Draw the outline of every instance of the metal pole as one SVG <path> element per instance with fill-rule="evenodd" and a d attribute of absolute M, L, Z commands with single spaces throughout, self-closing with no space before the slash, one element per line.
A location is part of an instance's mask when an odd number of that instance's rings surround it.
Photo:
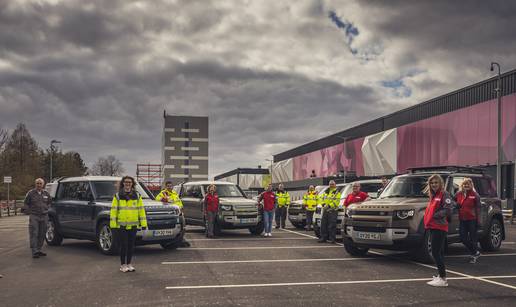
<path fill-rule="evenodd" d="M 10 215 L 10 183 L 7 183 L 7 211 L 9 217 Z"/>
<path fill-rule="evenodd" d="M 50 169 L 49 180 L 49 184 L 52 180 L 52 175 L 53 163 L 52 165 L 53 161 L 52 162 L 53 154 L 53 150 L 52 148 L 53 146 L 51 142 L 50 151 Z"/>
<path fill-rule="evenodd" d="M 501 72 L 500 65 L 495 62 L 491 62 L 491 71 L 494 71 L 494 66 L 497 66 L 498 73 L 496 93 L 497 93 L 497 153 L 497 161 L 496 174 L 497 178 L 496 182 L 497 188 L 497 193 L 498 197 L 502 198 L 501 183 L 502 180 L 501 175 L 501 166 L 503 158 L 502 157 L 502 116 L 501 93 Z"/>

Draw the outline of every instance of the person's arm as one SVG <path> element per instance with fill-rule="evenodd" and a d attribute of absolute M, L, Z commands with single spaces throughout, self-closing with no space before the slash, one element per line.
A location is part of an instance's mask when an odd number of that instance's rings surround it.
<path fill-rule="evenodd" d="M 26 195 L 26 196 L 24 200 L 24 205 L 22 211 L 28 213 L 29 213 L 29 210 L 31 205 L 31 201 L 30 190 Z"/>
<path fill-rule="evenodd" d="M 116 195 L 113 198 L 113 199 L 110 212 L 110 228 L 114 229 L 119 228 L 118 221 L 117 222 L 118 214 L 118 208 L 119 202 Z"/>
<path fill-rule="evenodd" d="M 142 229 L 146 229 L 147 227 L 147 222 L 145 210 L 143 203 L 142 197 L 140 196 L 139 195 L 137 206 L 139 208 L 138 211 L 139 225 Z"/>

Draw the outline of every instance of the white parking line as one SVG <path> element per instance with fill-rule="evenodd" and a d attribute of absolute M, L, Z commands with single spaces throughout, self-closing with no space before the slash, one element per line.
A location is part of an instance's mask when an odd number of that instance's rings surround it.
<path fill-rule="evenodd" d="M 387 283 L 407 282 L 422 281 L 428 281 L 432 278 L 410 278 L 408 279 L 395 279 L 373 280 L 353 280 L 349 281 L 309 282 L 281 283 L 257 284 L 239 284 L 217 285 L 188 286 L 169 286 L 164 289 L 171 290 L 198 289 L 229 288 L 236 288 L 259 287 L 295 286 L 327 285 L 357 284 Z M 473 280 L 487 278 L 516 278 L 516 276 L 494 276 L 470 277 L 465 276 L 461 277 L 451 277 L 447 280 Z"/>
<path fill-rule="evenodd" d="M 516 253 L 506 253 L 504 254 L 481 254 L 481 258 L 486 257 L 490 257 L 507 256 L 515 256 L 516 254 Z M 471 257 L 471 255 L 451 255 L 449 256 L 445 256 L 445 258 L 460 258 Z"/>
<path fill-rule="evenodd" d="M 285 262 L 320 262 L 343 261 L 354 261 L 369 260 L 382 259 L 380 258 L 316 258 L 314 259 L 286 259 L 282 260 L 276 259 L 247 260 L 223 261 L 186 261 L 168 262 L 166 261 L 161 263 L 164 265 L 173 265 L 198 264 L 227 264 L 250 263 L 262 263 Z"/>
<path fill-rule="evenodd" d="M 493 284 L 505 287 L 516 290 L 516 286 L 514 286 L 498 282 L 483 278 L 484 277 L 477 277 L 455 271 L 449 270 L 447 268 L 446 272 L 447 272 L 464 277 L 466 277 L 469 279 L 474 279 Z M 395 259 L 411 263 L 429 268 L 435 269 L 435 266 L 433 266 L 421 263 L 414 261 L 405 260 L 383 254 L 384 253 L 373 251 L 369 251 L 369 253 L 380 255 L 394 259 Z M 284 229 L 282 229 L 282 230 L 298 234 L 302 236 L 308 236 L 310 235 L 302 234 L 297 232 Z M 450 279 L 452 278 L 448 278 L 446 279 Z"/>
<path fill-rule="evenodd" d="M 323 246 L 319 245 L 311 246 L 313 245 L 307 246 L 273 246 L 255 247 L 257 246 L 249 247 L 194 247 L 182 248 L 178 248 L 178 250 L 251 250 L 272 249 L 309 249 L 332 248 L 342 248 L 339 246 Z"/>
<path fill-rule="evenodd" d="M 302 238 L 296 237 L 298 238 L 291 238 L 293 237 L 287 238 L 276 237 L 274 238 L 239 238 L 231 239 L 227 238 L 213 239 L 205 238 L 207 239 L 194 239 L 186 238 L 186 240 L 190 242 L 193 241 L 193 242 L 198 241 L 263 241 L 263 242 L 271 240 L 310 240 L 307 238 Z"/>

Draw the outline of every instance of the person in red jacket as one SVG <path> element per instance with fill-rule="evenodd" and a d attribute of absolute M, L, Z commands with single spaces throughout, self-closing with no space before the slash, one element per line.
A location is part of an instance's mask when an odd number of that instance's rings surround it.
<path fill-rule="evenodd" d="M 352 193 L 346 196 L 346 198 L 344 202 L 344 206 L 347 207 L 351 204 L 353 203 L 357 203 L 362 202 L 368 199 L 369 195 L 365 192 L 361 191 L 361 187 L 360 183 L 356 182 L 355 181 L 352 185 Z"/>
<path fill-rule="evenodd" d="M 268 237 L 272 236 L 272 223 L 275 209 L 276 205 L 276 196 L 272 189 L 272 184 L 269 184 L 264 192 L 259 195 L 258 200 L 260 204 L 263 200 L 263 209 L 264 231 L 264 237 Z"/>
<path fill-rule="evenodd" d="M 206 234 L 208 238 L 214 238 L 214 227 L 218 211 L 219 203 L 219 198 L 216 192 L 216 186 L 212 184 L 208 188 L 208 192 L 205 197 L 204 201 L 205 215 L 207 223 Z"/>
<path fill-rule="evenodd" d="M 444 287 L 448 286 L 446 278 L 446 271 L 444 261 L 444 251 L 447 233 L 448 233 L 448 220 L 451 216 L 451 211 L 454 205 L 454 203 L 449 193 L 444 190 L 444 182 L 441 176 L 437 174 L 429 176 L 424 192 L 428 194 L 430 200 L 425 212 L 424 221 L 425 230 L 430 232 L 431 240 L 431 246 L 432 254 L 438 270 L 438 276 L 434 276 L 432 281 L 428 282 L 429 285 L 439 287 Z"/>
<path fill-rule="evenodd" d="M 471 178 L 465 178 L 461 184 L 459 190 L 455 196 L 455 199 L 459 208 L 460 234 L 461 240 L 471 253 L 470 263 L 475 263 L 480 256 L 480 252 L 478 251 L 477 238 L 477 231 L 480 220 L 480 209 L 481 203 L 479 194 L 474 190 L 474 186 Z"/>

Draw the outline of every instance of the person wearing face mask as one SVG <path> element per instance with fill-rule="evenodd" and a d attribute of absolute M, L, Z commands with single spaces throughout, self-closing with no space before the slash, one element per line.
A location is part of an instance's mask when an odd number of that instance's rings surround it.
<path fill-rule="evenodd" d="M 110 213 L 110 227 L 116 231 L 120 246 L 120 259 L 121 263 L 120 272 L 132 272 L 136 269 L 131 265 L 137 230 L 138 228 L 147 229 L 147 223 L 145 211 L 141 195 L 135 189 L 136 183 L 133 177 L 125 176 L 121 179 L 119 192 L 113 197 Z"/>
<path fill-rule="evenodd" d="M 448 233 L 448 219 L 450 218 L 454 203 L 450 195 L 444 188 L 444 182 L 441 176 L 437 174 L 429 176 L 424 192 L 429 196 L 429 202 L 424 215 L 424 222 L 425 230 L 430 232 L 431 240 L 432 254 L 438 270 L 438 276 L 434 276 L 432 280 L 427 283 L 432 286 L 439 287 L 445 287 L 449 285 L 446 279 L 446 272 L 444 260 L 444 251 L 447 233 Z"/>
<path fill-rule="evenodd" d="M 481 254 L 478 250 L 477 239 L 477 233 L 478 225 L 480 222 L 480 209 L 481 203 L 479 194 L 474 189 L 472 178 L 465 178 L 461 184 L 459 191 L 455 194 L 455 199 L 459 207 L 460 237 L 463 244 L 467 247 L 470 252 L 470 263 L 475 264 Z"/>

